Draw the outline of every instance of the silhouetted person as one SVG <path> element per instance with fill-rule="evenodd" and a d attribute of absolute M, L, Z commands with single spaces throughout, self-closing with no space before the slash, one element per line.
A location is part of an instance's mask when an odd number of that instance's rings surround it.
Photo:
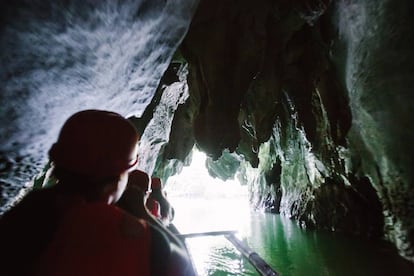
<path fill-rule="evenodd" d="M 48 152 L 54 167 L 52 174 L 58 180 L 55 186 L 30 192 L 24 199 L 0 218 L 0 244 L 2 253 L 0 268 L 1 275 L 136 275 L 193 275 L 191 263 L 185 251 L 170 242 L 163 232 L 143 219 L 139 219 L 122 210 L 114 205 L 122 195 L 127 184 L 129 171 L 133 169 L 137 162 L 137 144 L 139 137 L 135 127 L 117 113 L 97 110 L 86 110 L 75 114 L 67 120 L 62 128 L 57 141 Z"/>
<path fill-rule="evenodd" d="M 135 170 L 130 173 L 128 182 L 127 187 L 121 198 L 118 202 L 117 205 L 121 208 L 127 211 L 131 214 L 139 218 L 145 219 L 147 221 L 156 226 L 168 237 L 170 241 L 183 250 L 187 250 L 185 246 L 180 239 L 177 238 L 175 234 L 179 232 L 174 228 L 172 229 L 168 226 L 162 223 L 159 217 L 153 215 L 148 207 L 148 200 L 154 190 L 149 189 L 153 182 L 150 185 L 150 180 L 148 175 L 144 172 L 137 170 Z M 171 230 L 176 230 L 172 232 Z"/>
<path fill-rule="evenodd" d="M 145 204 L 150 190 L 150 179 L 147 173 L 139 170 L 134 170 L 130 172 L 128 182 L 125 190 L 122 196 L 118 202 L 117 201 L 117 206 L 125 210 L 136 217 L 144 219 L 149 221 L 153 221 L 155 219 L 150 214 L 146 208 Z"/>

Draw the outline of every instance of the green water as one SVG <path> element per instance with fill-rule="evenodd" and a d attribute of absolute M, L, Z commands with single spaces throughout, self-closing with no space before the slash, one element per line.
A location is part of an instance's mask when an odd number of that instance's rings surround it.
<path fill-rule="evenodd" d="M 389 244 L 382 242 L 373 242 L 353 237 L 349 237 L 336 233 L 317 231 L 306 231 L 301 229 L 292 221 L 278 215 L 253 212 L 248 203 L 248 196 L 247 187 L 243 187 L 236 181 L 230 181 L 224 182 L 210 177 L 205 167 L 205 156 L 198 157 L 194 153 L 191 167 L 184 168 L 180 176 L 170 178 L 166 188 L 170 201 L 175 209 L 174 223 L 181 233 L 187 233 L 232 230 L 236 230 L 239 238 L 252 249 L 258 253 L 268 264 L 282 276 L 321 275 L 338 276 L 347 275 L 380 275 L 414 276 L 414 264 L 410 263 L 399 257 L 397 253 Z M 209 236 L 205 237 L 187 239 L 186 243 L 191 253 L 193 262 L 200 276 L 215 275 L 259 275 L 255 269 L 224 236 Z"/>
<path fill-rule="evenodd" d="M 390 245 L 384 242 L 371 242 L 367 240 L 349 237 L 336 233 L 317 231 L 306 231 L 300 228 L 291 220 L 278 215 L 250 212 L 250 217 L 241 219 L 228 218 L 225 229 L 239 229 L 239 238 L 252 249 L 258 253 L 268 264 L 282 276 L 299 275 L 414 275 L 414 265 L 402 259 Z M 244 258 L 231 243 L 222 236 L 210 236 L 204 237 L 187 239 L 187 245 L 192 255 L 193 261 L 200 276 L 209 275 L 259 275 L 252 265 Z M 185 222 L 196 227 L 196 231 L 184 231 L 187 232 L 200 232 L 211 222 L 210 218 L 218 215 L 214 209 L 218 208 L 223 210 L 223 206 L 216 202 L 210 204 L 206 201 L 197 208 L 208 208 L 208 212 L 202 214 L 199 209 L 192 210 L 200 215 Z M 206 230 L 217 231 L 217 226 Z M 186 201 L 185 206 L 195 206 Z"/>
<path fill-rule="evenodd" d="M 414 275 L 414 265 L 403 260 L 389 244 L 380 242 L 372 242 L 329 232 L 313 231 L 306 231 L 299 228 L 293 221 L 277 215 L 252 213 L 251 226 L 253 235 L 246 237 L 245 242 L 260 255 L 274 268 L 282 275 Z M 228 275 L 218 273 L 217 275 Z"/>

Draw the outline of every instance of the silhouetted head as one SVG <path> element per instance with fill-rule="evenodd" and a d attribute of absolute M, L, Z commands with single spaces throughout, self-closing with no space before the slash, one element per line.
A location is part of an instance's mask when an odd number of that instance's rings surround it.
<path fill-rule="evenodd" d="M 145 205 L 148 195 L 150 180 L 149 176 L 145 172 L 137 170 L 129 172 L 129 177 L 127 187 L 125 191 L 120 199 L 117 203 L 117 206 L 130 213 L 140 218 L 149 219 L 150 217 L 147 210 L 146 211 Z"/>
<path fill-rule="evenodd" d="M 148 174 L 142 171 L 138 170 L 134 170 L 129 173 L 128 186 L 129 187 L 134 188 L 138 188 L 144 193 L 148 193 L 146 192 L 150 191 L 150 180 Z"/>
<path fill-rule="evenodd" d="M 136 151 L 135 151 L 139 136 L 134 126 L 126 119 L 117 113 L 98 110 L 86 110 L 77 113 L 72 116 L 66 121 L 61 130 L 58 140 L 52 147 L 49 152 L 50 158 L 56 167 L 60 167 L 73 172 L 98 177 L 102 176 L 115 175 L 132 167 L 137 161 Z"/>
<path fill-rule="evenodd" d="M 65 182 L 76 190 L 90 189 L 93 192 L 107 184 L 105 183 L 118 181 L 122 178 L 126 185 L 128 177 L 128 170 L 135 166 L 137 162 L 137 145 L 139 136 L 134 126 L 126 119 L 117 113 L 99 110 L 87 110 L 76 113 L 66 121 L 61 130 L 57 141 L 52 147 L 49 152 L 50 158 L 55 168 L 54 173 L 59 182 Z"/>
<path fill-rule="evenodd" d="M 151 180 L 151 189 L 154 190 L 158 190 L 162 189 L 162 183 L 160 178 L 156 177 L 152 177 Z"/>

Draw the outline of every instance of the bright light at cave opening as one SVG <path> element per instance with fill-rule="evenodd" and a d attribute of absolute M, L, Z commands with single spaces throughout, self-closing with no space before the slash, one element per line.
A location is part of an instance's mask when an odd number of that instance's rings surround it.
<path fill-rule="evenodd" d="M 244 236 L 250 232 L 250 211 L 247 193 L 247 186 L 243 186 L 236 180 L 223 181 L 210 176 L 205 165 L 206 155 L 199 151 L 193 150 L 192 162 L 190 166 L 184 168 L 180 174 L 169 178 L 166 184 L 166 190 L 168 198 L 175 210 L 175 217 L 173 223 L 182 234 L 187 233 L 234 230 L 238 231 L 239 235 Z"/>

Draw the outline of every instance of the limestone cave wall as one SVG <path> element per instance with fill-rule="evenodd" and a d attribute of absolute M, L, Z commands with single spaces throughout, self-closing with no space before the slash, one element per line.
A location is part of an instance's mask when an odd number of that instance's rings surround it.
<path fill-rule="evenodd" d="M 193 125 L 192 132 L 184 131 L 180 133 L 193 133 L 196 145 L 211 156 L 207 164 L 213 176 L 225 179 L 235 175 L 249 187 L 251 203 L 254 207 L 293 218 L 303 227 L 345 232 L 376 238 L 384 236 L 395 244 L 403 256 L 413 261 L 414 217 L 412 174 L 410 170 L 413 133 L 411 129 L 413 98 L 410 94 L 413 79 L 412 20 L 407 11 L 412 4 L 408 2 L 342 1 L 218 1 L 201 1 L 179 51 L 188 67 L 187 81 L 189 90 L 188 108 L 176 122 L 186 122 L 181 127 Z M 174 149 L 183 139 L 179 136 L 169 137 Z M 189 152 L 191 141 L 184 152 Z"/>
<path fill-rule="evenodd" d="M 207 166 L 211 175 L 225 179 L 236 177 L 249 188 L 251 204 L 255 208 L 284 215 L 296 220 L 304 228 L 326 229 L 377 238 L 384 237 L 395 244 L 402 256 L 414 262 L 414 197 L 412 164 L 413 148 L 413 101 L 412 90 L 414 58 L 413 20 L 410 12 L 414 5 L 411 1 L 334 0 L 256 0 L 148 1 L 88 1 L 86 7 L 75 1 L 21 1 L 10 4 L 1 3 L 0 40 L 2 67 L 0 71 L 1 94 L 0 211 L 5 211 L 24 188 L 31 189 L 33 176 L 47 168 L 47 149 L 53 142 L 64 119 L 77 110 L 88 108 L 101 108 L 113 110 L 130 117 L 142 133 L 140 148 L 140 168 L 165 180 L 191 162 L 191 152 L 194 145 L 208 154 Z"/>

